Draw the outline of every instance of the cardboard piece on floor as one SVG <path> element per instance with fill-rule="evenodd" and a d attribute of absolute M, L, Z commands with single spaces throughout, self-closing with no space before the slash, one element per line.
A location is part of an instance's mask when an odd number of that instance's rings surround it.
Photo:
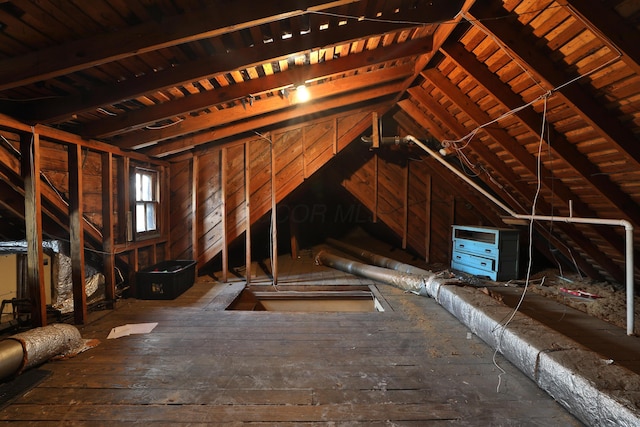
<path fill-rule="evenodd" d="M 153 323 L 128 324 L 121 326 L 116 327 L 111 330 L 107 338 L 108 339 L 114 339 L 133 334 L 142 334 L 149 333 L 156 327 L 158 323 L 157 322 Z"/>

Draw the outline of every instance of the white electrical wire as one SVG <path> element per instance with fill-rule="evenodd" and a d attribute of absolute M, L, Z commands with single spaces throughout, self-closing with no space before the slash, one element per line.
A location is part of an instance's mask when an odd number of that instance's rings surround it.
<path fill-rule="evenodd" d="M 269 242 L 269 252 L 271 267 L 272 280 L 272 284 L 276 291 L 278 291 L 274 275 L 274 271 L 275 263 L 276 262 L 275 258 L 278 254 L 274 254 L 273 241 L 273 237 L 274 231 L 273 226 L 275 221 L 276 209 L 272 209 L 269 229 L 270 233 Z M 269 142 L 270 146 L 270 150 L 273 150 L 273 141 L 268 137 L 264 135 L 259 132 L 254 130 L 254 133 L 261 138 Z M 271 168 L 275 167 L 272 163 Z M 276 232 L 277 234 L 277 227 Z"/>
<path fill-rule="evenodd" d="M 500 349 L 505 330 L 521 307 L 527 292 L 529 286 L 533 257 L 533 241 L 534 219 L 532 218 L 529 224 L 529 234 L 528 261 L 525 282 L 520 299 L 513 310 L 510 316 L 505 323 L 501 325 L 500 335 L 494 352 L 492 360 L 494 364 L 501 372 L 498 376 L 498 382 L 496 392 L 500 392 L 501 381 L 502 377 L 506 372 L 497 362 L 496 357 Z M 547 97 L 544 98 L 544 103 L 543 118 L 538 147 L 537 166 L 537 185 L 531 209 L 531 215 L 533 218 L 536 214 L 536 208 L 538 197 L 539 197 L 542 185 L 541 173 L 542 167 L 542 147 L 543 147 L 546 124 L 548 97 L 552 94 L 549 92 Z"/>

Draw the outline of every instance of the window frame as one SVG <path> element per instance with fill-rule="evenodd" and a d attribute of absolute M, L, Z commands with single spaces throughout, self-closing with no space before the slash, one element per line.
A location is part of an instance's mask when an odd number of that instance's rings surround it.
<path fill-rule="evenodd" d="M 133 217 L 132 226 L 136 240 L 141 240 L 147 238 L 155 237 L 161 234 L 160 213 L 160 175 L 159 171 L 153 169 L 136 166 L 133 168 L 132 191 L 132 200 L 134 207 L 132 210 Z M 150 184 L 151 188 L 150 195 L 151 200 L 146 200 L 142 193 L 143 179 L 138 181 L 139 176 L 146 176 L 150 178 Z M 155 228 L 150 229 L 147 214 L 149 207 L 153 207 L 154 215 Z M 145 214 L 141 220 L 139 217 L 139 206 L 143 206 Z M 139 220 L 144 221 L 144 230 L 139 231 Z"/>

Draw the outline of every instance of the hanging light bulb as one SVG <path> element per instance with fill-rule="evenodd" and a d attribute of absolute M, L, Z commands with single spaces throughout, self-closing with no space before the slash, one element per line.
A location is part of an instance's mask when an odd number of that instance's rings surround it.
<path fill-rule="evenodd" d="M 304 85 L 299 85 L 296 89 L 296 98 L 299 103 L 307 102 L 310 98 L 310 94 L 306 86 Z"/>

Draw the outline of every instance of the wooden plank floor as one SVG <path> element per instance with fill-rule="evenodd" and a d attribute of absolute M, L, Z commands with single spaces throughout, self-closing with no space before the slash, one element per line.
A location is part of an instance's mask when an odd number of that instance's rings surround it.
<path fill-rule="evenodd" d="M 195 286 L 174 301 L 123 300 L 113 312 L 107 312 L 80 329 L 83 337 L 100 339 L 100 345 L 71 359 L 46 363 L 42 368 L 53 372 L 48 378 L 0 412 L 0 420 L 25 425 L 114 425 L 118 424 L 169 425 L 241 424 L 264 425 L 430 425 L 575 426 L 582 425 L 502 357 L 495 357 L 504 374 L 493 364 L 494 352 L 431 299 L 410 294 L 383 284 L 376 285 L 393 310 L 382 313 L 291 313 L 224 311 L 230 297 L 245 285 L 240 281 L 225 284 L 199 279 Z M 311 252 L 304 250 L 296 261 L 283 255 L 279 262 L 279 287 L 306 284 L 321 285 L 374 284 L 366 280 L 314 265 Z M 138 322 L 159 322 L 151 333 L 106 340 L 112 327 Z M 254 280 L 265 285 L 269 278 L 260 270 Z"/>

